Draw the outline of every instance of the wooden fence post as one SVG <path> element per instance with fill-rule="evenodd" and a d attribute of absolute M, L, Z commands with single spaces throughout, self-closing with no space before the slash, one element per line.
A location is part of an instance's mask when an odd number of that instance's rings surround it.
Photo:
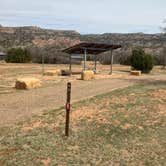
<path fill-rule="evenodd" d="M 65 132 L 65 136 L 69 136 L 69 130 L 70 116 L 70 112 L 71 106 L 70 102 L 71 98 L 71 84 L 69 81 L 67 84 L 67 95 L 66 110 L 66 117 Z"/>

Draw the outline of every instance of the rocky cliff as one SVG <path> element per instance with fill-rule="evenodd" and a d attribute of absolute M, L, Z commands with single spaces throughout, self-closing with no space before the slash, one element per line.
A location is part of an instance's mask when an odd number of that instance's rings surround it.
<path fill-rule="evenodd" d="M 27 47 L 32 46 L 41 47 L 41 48 L 47 45 L 53 45 L 58 48 L 62 48 L 66 46 L 69 46 L 75 44 L 79 42 L 79 39 L 76 37 L 80 34 L 75 31 L 68 31 L 54 30 L 50 30 L 42 29 L 38 27 L 0 27 L 0 45 L 5 49 L 13 47 Z"/>
<path fill-rule="evenodd" d="M 49 56 L 54 55 L 54 58 L 58 51 L 58 55 L 61 54 L 58 50 L 74 45 L 82 41 L 92 42 L 96 42 L 113 43 L 122 44 L 123 48 L 119 51 L 115 53 L 121 56 L 126 56 L 131 53 L 131 49 L 135 47 L 140 47 L 144 48 L 146 52 L 152 53 L 155 56 L 159 56 L 162 50 L 163 46 L 166 42 L 166 35 L 162 34 L 145 34 L 141 33 L 131 34 L 117 34 L 119 33 L 113 34 L 108 33 L 102 34 L 82 35 L 75 31 L 53 30 L 44 29 L 37 27 L 4 27 L 0 26 L 0 51 L 4 51 L 8 49 L 8 48 L 17 47 L 25 47 L 31 50 L 35 54 L 39 54 L 39 52 L 43 53 L 43 52 Z"/>

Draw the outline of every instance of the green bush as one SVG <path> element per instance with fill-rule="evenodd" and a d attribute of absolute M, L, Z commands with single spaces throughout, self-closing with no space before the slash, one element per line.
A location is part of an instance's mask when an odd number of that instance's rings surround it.
<path fill-rule="evenodd" d="M 145 53 L 143 49 L 135 49 L 132 51 L 131 62 L 131 67 L 132 65 L 133 69 L 137 70 L 141 70 L 144 73 L 149 73 L 152 69 L 154 65 L 154 60 L 152 56 L 153 55 L 147 54 Z"/>
<path fill-rule="evenodd" d="M 30 53 L 27 49 L 17 48 L 13 48 L 8 50 L 6 59 L 5 59 L 7 63 L 26 63 L 31 61 L 31 57 Z"/>

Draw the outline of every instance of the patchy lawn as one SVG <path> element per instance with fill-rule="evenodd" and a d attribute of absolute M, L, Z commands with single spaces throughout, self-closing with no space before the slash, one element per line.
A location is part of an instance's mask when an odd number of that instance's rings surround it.
<path fill-rule="evenodd" d="M 30 120 L 11 127 L 0 128 L 0 165 L 9 165 L 13 166 L 28 165 L 28 166 L 35 165 L 46 165 L 44 166 L 53 165 L 64 165 L 119 165 L 165 165 L 166 161 L 166 87 L 165 82 L 161 83 L 146 85 L 138 85 L 120 90 L 116 90 L 110 93 L 94 97 L 90 99 L 78 102 L 73 104 L 71 115 L 71 129 L 69 138 L 65 138 L 64 135 L 65 110 L 62 108 L 51 111 L 41 116 L 37 116 Z"/>

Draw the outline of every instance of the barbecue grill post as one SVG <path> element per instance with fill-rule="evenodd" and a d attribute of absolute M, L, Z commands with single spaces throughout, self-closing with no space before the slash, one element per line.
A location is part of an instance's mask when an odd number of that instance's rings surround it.
<path fill-rule="evenodd" d="M 111 48 L 111 60 L 110 71 L 110 75 L 112 75 L 112 71 L 113 61 L 113 50 Z"/>
<path fill-rule="evenodd" d="M 88 50 L 84 49 L 84 71 L 86 69 L 86 65 L 87 55 L 87 51 Z"/>

